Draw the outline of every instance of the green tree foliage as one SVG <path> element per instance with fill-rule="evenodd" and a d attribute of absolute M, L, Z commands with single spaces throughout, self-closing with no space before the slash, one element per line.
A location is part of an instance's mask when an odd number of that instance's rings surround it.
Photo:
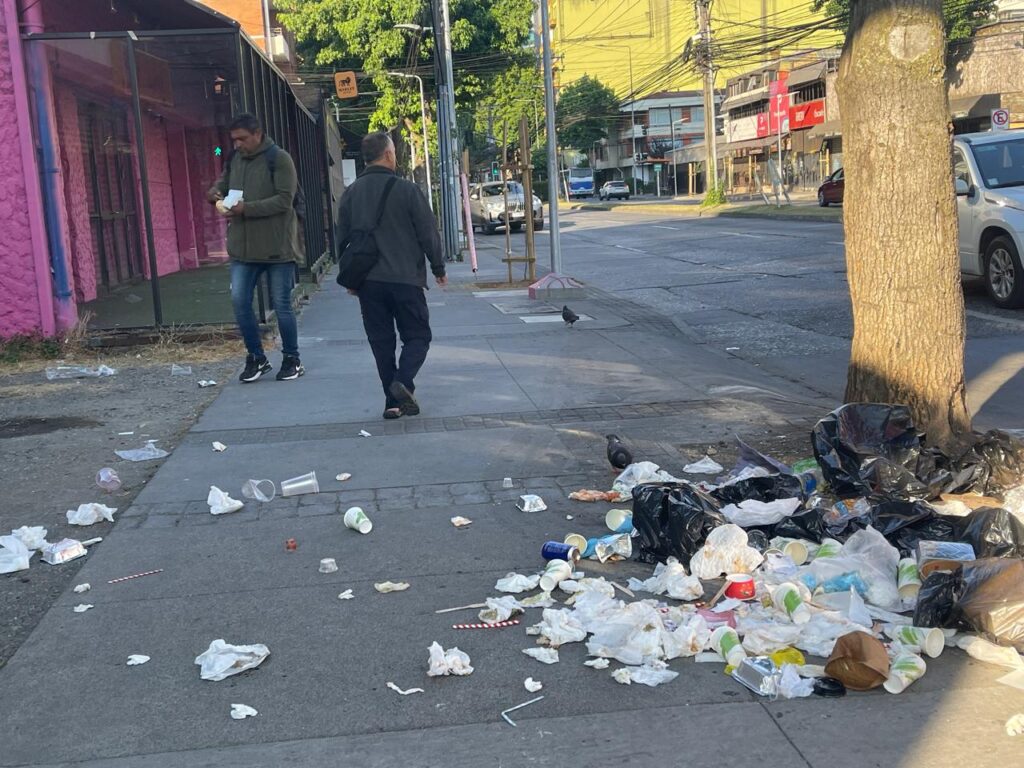
<path fill-rule="evenodd" d="M 977 27 L 991 20 L 997 8 L 997 2 L 993 0 L 943 0 L 943 11 L 947 41 L 951 42 L 969 39 Z M 837 18 L 837 26 L 845 31 L 849 28 L 851 6 L 854 0 L 812 0 L 812 9 Z"/>
<path fill-rule="evenodd" d="M 617 119 L 619 112 L 619 101 L 613 90 L 595 78 L 585 75 L 578 80 L 563 88 L 558 98 L 556 128 L 560 142 L 564 146 L 586 152 L 590 150 L 594 142 L 608 137 L 609 129 Z"/>

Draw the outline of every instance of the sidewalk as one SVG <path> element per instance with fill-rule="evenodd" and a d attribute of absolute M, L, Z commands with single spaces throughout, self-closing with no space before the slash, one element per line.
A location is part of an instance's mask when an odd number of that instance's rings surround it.
<path fill-rule="evenodd" d="M 608 674 L 583 667 L 583 645 L 564 646 L 561 663 L 546 667 L 519 652 L 535 643 L 523 630 L 540 616 L 529 612 L 521 626 L 501 630 L 455 631 L 452 623 L 476 620 L 476 610 L 437 615 L 435 610 L 483 601 L 506 572 L 536 570 L 541 543 L 573 531 L 590 537 L 603 531 L 604 506 L 568 502 L 568 491 L 610 484 L 603 435 L 615 431 L 643 458 L 677 469 L 708 445 L 741 434 L 755 443 L 777 434 L 802 435 L 830 406 L 807 391 L 693 343 L 664 316 L 600 295 L 571 304 L 584 319 L 573 329 L 564 328 L 555 308 L 528 301 L 524 292 L 473 291 L 467 265 L 452 265 L 453 288 L 428 293 L 435 340 L 416 390 L 424 415 L 382 422 L 383 401 L 355 302 L 330 281 L 302 315 L 300 345 L 309 374 L 295 382 L 228 385 L 85 564 L 77 581 L 93 584 L 85 595 L 66 593 L 0 674 L 0 766 L 191 766 L 370 765 L 648 765 L 679 760 L 741 766 L 897 764 L 909 745 L 931 729 L 934 738 L 917 752 L 930 766 L 969 764 L 982 742 L 990 759 L 1011 759 L 1012 739 L 988 743 L 972 722 L 945 729 L 929 721 L 955 686 L 959 711 L 976 713 L 986 727 L 1021 707 L 1009 688 L 992 685 L 993 669 L 947 656 L 930 663 L 928 676 L 896 704 L 881 695 L 767 704 L 722 675 L 719 664 L 672 663 L 682 673 L 674 683 L 654 689 L 616 684 Z M 313 469 L 321 482 L 320 494 L 247 505 L 238 513 L 213 518 L 204 500 L 211 484 L 236 496 L 245 479 L 267 477 L 277 482 Z M 193 659 L 218 637 L 237 644 L 265 643 L 272 653 L 260 668 L 221 682 L 201 681 Z M 468 651 L 476 671 L 467 678 L 427 678 L 427 648 L 433 640 Z M 649 576 L 648 565 L 585 561 L 584 571 L 624 583 L 630 575 Z M 545 700 L 517 713 L 518 729 L 501 722 L 499 712 L 530 698 L 521 681 L 529 675 L 543 681 Z M 345 529 L 340 515 L 357 503 L 375 523 L 368 537 Z M 549 511 L 525 515 L 513 501 L 527 491 L 545 498 Z M 484 248 L 478 280 L 499 277 L 505 268 Z M 236 723 L 228 715 L 231 703 L 249 704 L 260 716 Z M 406 592 L 378 595 L 372 584 L 385 580 L 410 582 Z M 322 557 L 335 557 L 340 571 L 325 576 L 316 571 Z M 385 687 L 388 681 L 427 692 L 404 698 Z M 111 585 L 107 580 L 157 569 L 157 574 Z M 152 656 L 144 666 L 126 667 L 129 653 Z M 475 521 L 457 530 L 448 520 L 457 514 Z M 70 609 L 83 601 L 96 607 L 81 615 Z M 210 451 L 214 439 L 229 446 L 223 454 Z M 299 542 L 297 552 L 284 551 L 289 537 Z M 336 599 L 347 588 L 354 600 Z"/>

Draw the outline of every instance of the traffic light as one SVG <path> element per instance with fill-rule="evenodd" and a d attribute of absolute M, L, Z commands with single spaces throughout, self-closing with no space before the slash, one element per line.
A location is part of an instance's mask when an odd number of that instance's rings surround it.
<path fill-rule="evenodd" d="M 491 174 L 494 179 L 500 179 L 500 167 L 498 161 L 492 161 L 491 166 Z"/>

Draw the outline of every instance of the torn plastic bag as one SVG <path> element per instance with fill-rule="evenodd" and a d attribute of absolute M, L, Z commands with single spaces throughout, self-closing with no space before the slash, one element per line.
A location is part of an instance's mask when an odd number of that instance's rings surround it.
<path fill-rule="evenodd" d="M 660 613 L 649 602 L 635 602 L 624 606 L 621 610 L 610 612 L 600 626 L 593 628 L 594 632 L 587 643 L 587 651 L 589 655 L 616 659 L 624 664 L 638 666 L 649 660 L 658 659 L 662 654 L 662 646 L 661 635 L 663 627 Z"/>
<path fill-rule="evenodd" d="M 914 617 L 914 626 L 927 627 L 956 628 L 976 631 L 998 644 L 1012 646 L 1024 653 L 1024 559 L 987 558 L 965 563 L 950 572 L 934 572 L 925 579 L 920 590 Z"/>
<path fill-rule="evenodd" d="M 612 489 L 617 492 L 623 497 L 628 498 L 636 486 L 648 483 L 666 483 L 681 482 L 676 478 L 662 469 L 655 463 L 647 461 L 632 463 L 617 477 L 613 484 Z"/>
<path fill-rule="evenodd" d="M 701 579 L 713 579 L 723 574 L 752 573 L 764 560 L 760 552 L 749 546 L 748 534 L 741 527 L 731 524 L 727 524 L 716 529 L 709 534 L 704 545 L 691 559 L 691 573 Z"/>
<path fill-rule="evenodd" d="M 633 524 L 639 535 L 636 548 L 637 559 L 648 563 L 663 562 L 673 556 L 686 566 L 711 531 L 727 522 L 721 513 L 714 499 L 700 491 L 689 482 L 659 484 L 655 483 L 638 485 L 633 492 Z"/>
<path fill-rule="evenodd" d="M 868 518 L 872 527 L 887 538 L 901 529 L 923 521 L 929 520 L 935 516 L 935 511 L 926 502 L 877 497 L 868 500 L 871 506 Z"/>
<path fill-rule="evenodd" d="M 67 521 L 69 525 L 88 526 L 103 521 L 113 522 L 113 516 L 117 509 L 108 507 L 102 504 L 96 503 L 86 503 L 81 505 L 75 510 L 67 510 L 66 515 Z"/>
<path fill-rule="evenodd" d="M 812 444 L 815 456 L 830 488 L 840 497 L 865 496 L 875 493 L 905 498 L 911 495 L 924 495 L 928 488 L 913 474 L 921 451 L 920 438 L 907 406 L 873 403 L 853 403 L 842 406 L 818 422 L 812 430 Z"/>
<path fill-rule="evenodd" d="M 666 563 L 656 565 L 653 576 L 645 581 L 634 578 L 629 579 L 629 588 L 633 590 L 647 591 L 657 595 L 668 594 L 672 599 L 687 601 L 697 600 L 703 596 L 704 590 L 699 579 L 695 576 L 688 575 L 684 567 L 674 558 L 668 558 Z"/>
<path fill-rule="evenodd" d="M 791 467 L 758 451 L 737 436 L 735 440 L 738 449 L 737 462 L 732 474 L 737 474 L 746 467 L 760 467 L 773 474 L 785 474 L 792 475 L 796 474 Z"/>
<path fill-rule="evenodd" d="M 541 637 L 545 638 L 549 647 L 556 649 L 565 644 L 584 641 L 588 634 L 572 611 L 565 609 L 556 609 L 548 608 L 543 611 L 542 620 L 538 625 Z"/>
<path fill-rule="evenodd" d="M 270 653 L 269 648 L 264 644 L 241 645 L 228 644 L 222 639 L 218 639 L 211 642 L 209 648 L 195 659 L 195 664 L 201 666 L 200 675 L 203 680 L 220 681 L 228 677 L 258 666 L 265 660 Z"/>
<path fill-rule="evenodd" d="M 988 494 L 1002 492 L 1021 484 L 1024 479 L 1024 442 L 1004 432 L 997 430 L 991 430 L 978 437 L 974 445 L 960 461 L 964 464 L 970 464 L 973 460 L 981 465 L 984 478 L 984 486 L 979 482 L 972 490 Z"/>
<path fill-rule="evenodd" d="M 889 609 L 901 607 L 901 600 L 897 586 L 897 568 L 900 557 L 899 552 L 893 547 L 873 528 L 869 527 L 853 534 L 844 545 L 841 554 L 835 557 L 818 558 L 802 570 L 801 581 L 813 591 L 819 588 L 826 592 L 846 591 L 853 586 L 870 604 Z"/>
<path fill-rule="evenodd" d="M 801 499 L 797 497 L 791 497 L 767 502 L 763 502 L 756 499 L 748 499 L 736 504 L 729 504 L 723 507 L 721 511 L 729 522 L 744 527 L 774 525 L 794 513 L 801 503 Z"/>
<path fill-rule="evenodd" d="M 28 569 L 33 551 L 28 548 L 19 537 L 12 535 L 0 536 L 0 574 L 6 574 Z"/>
<path fill-rule="evenodd" d="M 978 558 L 989 558 L 1024 557 L 1024 523 L 1005 509 L 989 508 L 979 508 L 965 517 L 957 519 L 955 524 L 956 530 L 953 539 L 971 544 Z"/>
<path fill-rule="evenodd" d="M 752 477 L 723 485 L 719 486 L 711 491 L 711 496 L 723 505 L 732 504 L 738 505 L 742 502 L 751 499 L 763 502 L 771 502 L 783 499 L 802 498 L 803 490 L 800 479 L 793 475 L 775 474 L 767 476 Z"/>
<path fill-rule="evenodd" d="M 808 509 L 800 510 L 776 524 L 773 531 L 774 535 L 787 538 L 806 539 L 818 543 L 827 536 L 822 516 L 825 510 L 819 507 Z"/>

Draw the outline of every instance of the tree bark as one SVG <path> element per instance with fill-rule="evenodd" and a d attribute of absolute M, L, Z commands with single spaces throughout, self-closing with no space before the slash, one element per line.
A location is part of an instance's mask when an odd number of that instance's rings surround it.
<path fill-rule="evenodd" d="M 854 330 L 845 401 L 907 404 L 930 444 L 950 449 L 962 443 L 971 431 L 965 402 L 964 371 L 965 318 L 959 268 L 956 206 L 952 180 L 951 129 L 945 78 L 942 0 L 857 0 L 853 5 L 851 28 L 842 54 L 837 87 L 842 118 L 845 177 L 844 221 L 848 278 L 853 314 Z"/>

